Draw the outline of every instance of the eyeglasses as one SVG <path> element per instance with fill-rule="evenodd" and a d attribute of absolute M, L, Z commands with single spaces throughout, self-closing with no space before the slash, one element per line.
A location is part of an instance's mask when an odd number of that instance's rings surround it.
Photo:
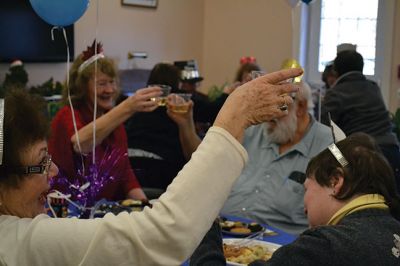
<path fill-rule="evenodd" d="M 51 166 L 52 160 L 52 158 L 50 154 L 46 153 L 45 158 L 44 156 L 43 160 L 40 165 L 29 166 L 19 167 L 17 169 L 17 173 L 20 174 L 26 175 L 31 174 L 48 174 Z"/>

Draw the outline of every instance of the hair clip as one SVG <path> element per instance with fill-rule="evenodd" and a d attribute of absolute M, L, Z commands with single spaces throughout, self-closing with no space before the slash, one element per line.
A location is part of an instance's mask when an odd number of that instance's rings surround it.
<path fill-rule="evenodd" d="M 334 142 L 333 144 L 329 145 L 328 148 L 332 154 L 336 159 L 343 168 L 349 164 L 345 157 L 344 157 L 342 153 L 336 145 Z"/>
<path fill-rule="evenodd" d="M 333 140 L 333 143 L 336 143 L 336 137 L 334 131 L 334 129 L 332 123 L 331 116 L 330 112 L 327 113 L 329 122 L 329 127 L 330 127 Z"/>

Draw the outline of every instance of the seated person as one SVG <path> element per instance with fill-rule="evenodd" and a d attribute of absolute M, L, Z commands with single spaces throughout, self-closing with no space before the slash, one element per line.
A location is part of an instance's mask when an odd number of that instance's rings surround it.
<path fill-rule="evenodd" d="M 337 77 L 337 74 L 333 66 L 333 62 L 326 65 L 324 70 L 321 76 L 321 78 L 324 83 L 324 87 L 325 89 L 329 89 L 333 86 L 336 81 Z"/>
<path fill-rule="evenodd" d="M 195 123 L 197 131 L 200 137 L 203 137 L 208 128 L 212 124 L 216 117 L 220 109 L 224 103 L 229 94 L 228 93 L 224 93 L 213 101 L 208 100 L 208 96 L 198 91 L 198 87 L 199 88 L 203 79 L 204 78 L 200 76 L 196 60 L 190 60 L 186 61 L 175 61 L 174 64 L 176 66 L 180 69 L 180 77 L 181 85 L 180 89 L 184 92 L 192 94 L 192 100 L 194 104 L 193 112 L 193 116 Z"/>
<path fill-rule="evenodd" d="M 118 91 L 116 80 L 116 70 L 113 62 L 103 55 L 101 44 L 95 49 L 96 41 L 93 45 L 77 57 L 70 69 L 69 85 L 64 88 L 63 99 L 66 104 L 56 115 L 52 121 L 52 133 L 49 142 L 49 151 L 53 156 L 53 160 L 59 167 L 60 171 L 59 178 L 54 180 L 54 186 L 66 194 L 72 194 L 74 200 L 79 199 L 90 206 L 96 201 L 103 198 L 115 201 L 130 198 L 142 200 L 146 200 L 146 196 L 143 192 L 131 168 L 127 155 L 127 138 L 123 123 L 133 114 L 139 112 L 149 112 L 157 109 L 157 103 L 148 99 L 160 95 L 160 88 L 155 87 L 138 90 L 135 95 L 131 96 L 116 106 L 114 104 Z M 96 110 L 95 131 L 95 139 L 93 138 L 94 124 L 93 120 L 94 110 Z M 82 192 L 81 188 L 86 186 L 86 184 L 90 184 L 88 188 Z M 93 163 L 93 149 L 95 145 L 95 158 Z M 71 94 L 71 105 L 67 104 Z M 95 109 L 93 104 L 98 103 Z M 97 93 L 95 98 L 95 89 Z"/>
<path fill-rule="evenodd" d="M 248 62 L 241 64 L 236 74 L 235 81 L 236 82 L 240 82 L 240 84 L 246 83 L 252 79 L 251 72 L 254 71 L 261 71 L 261 68 L 257 65 L 255 61 L 253 62 Z"/>
<path fill-rule="evenodd" d="M 321 76 L 321 80 L 322 80 L 324 84 L 322 87 L 318 86 L 312 90 L 314 106 L 314 117 L 319 121 L 321 121 L 321 106 L 322 100 L 326 92 L 335 82 L 337 78 L 337 75 L 333 68 L 333 63 L 328 63 L 325 67 L 325 68 Z"/>
<path fill-rule="evenodd" d="M 233 84 L 229 85 L 228 85 L 224 88 L 224 92 L 229 93 L 230 93 L 237 87 L 251 80 L 252 80 L 251 72 L 254 71 L 261 71 L 261 68 L 257 65 L 256 60 L 254 57 L 242 57 L 240 61 L 240 66 L 236 73 L 235 79 Z"/>
<path fill-rule="evenodd" d="M 310 159 L 333 142 L 332 134 L 330 129 L 316 121 L 309 112 L 313 107 L 310 88 L 305 82 L 299 83 L 300 87 L 293 104 L 289 106 L 289 115 L 279 120 L 273 120 L 246 130 L 244 142 L 244 146 L 249 154 L 249 162 L 234 186 L 221 212 L 225 214 L 248 218 L 260 223 L 268 224 L 292 234 L 299 234 L 309 227 L 306 217 L 302 200 L 304 193 L 303 183 L 305 170 Z"/>
<path fill-rule="evenodd" d="M 125 123 L 128 139 L 128 150 L 131 163 L 137 175 L 142 186 L 147 187 L 165 189 L 190 158 L 191 152 L 185 152 L 186 145 L 181 145 L 180 135 L 181 135 L 178 125 L 170 118 L 170 114 L 174 115 L 174 112 L 167 112 L 166 106 L 161 106 L 154 111 L 145 113 L 136 113 L 128 119 Z M 153 68 L 148 79 L 147 84 L 159 84 L 171 86 L 171 93 L 179 93 L 179 78 L 180 70 L 172 64 L 164 63 L 158 63 Z M 195 130 L 192 123 L 187 123 L 193 126 L 193 128 L 188 128 L 189 133 Z M 189 111 L 186 115 L 191 116 L 192 112 L 191 107 Z M 178 116 L 184 114 L 177 114 Z"/>
<path fill-rule="evenodd" d="M 396 136 L 392 131 L 393 127 L 391 120 L 390 114 L 385 104 L 380 88 L 376 82 L 367 79 L 363 72 L 364 61 L 362 55 L 354 50 L 345 50 L 338 53 L 334 61 L 333 67 L 336 72 L 338 77 L 333 87 L 327 91 L 322 103 L 321 116 L 323 124 L 328 124 L 328 112 L 331 118 L 344 132 L 347 135 L 357 132 L 363 132 L 373 136 L 394 171 L 397 184 L 397 188 L 400 194 L 400 153 L 398 140 Z M 341 45 L 346 48 L 349 45 Z"/>
<path fill-rule="evenodd" d="M 247 155 L 241 144 L 245 128 L 251 125 L 288 115 L 282 106 L 293 101 L 289 96 L 283 96 L 298 90 L 294 84 L 279 85 L 282 81 L 299 75 L 303 72 L 299 68 L 270 74 L 237 88 L 228 99 L 221 110 L 214 124 L 192 157 L 159 200 L 152 208 L 145 208 L 142 212 L 122 213 L 116 215 L 109 213 L 102 218 L 92 219 L 51 218 L 45 214 L 47 210 L 46 205 L 51 180 L 57 175 L 58 170 L 47 151 L 48 122 L 36 101 L 21 89 L 18 94 L 10 94 L 5 97 L 4 104 L 0 104 L 0 112 L 5 115 L 0 117 L 0 142 L 4 145 L 0 151 L 0 234 L 3 238 L 0 242 L 0 262 L 5 265 L 179 265 L 189 257 L 198 245 L 217 215 L 234 182 L 242 170 L 247 159 Z M 66 145 L 58 149 L 68 149 Z M 116 105 L 109 113 L 118 108 Z"/>
<path fill-rule="evenodd" d="M 306 171 L 307 178 L 304 184 L 306 191 L 304 197 L 305 209 L 311 228 L 302 233 L 295 241 L 276 250 L 269 261 L 257 261 L 248 265 L 252 266 L 275 265 L 283 266 L 289 265 L 399 265 L 400 259 L 400 199 L 395 187 L 395 180 L 390 166 L 381 154 L 373 139 L 365 133 L 356 133 L 335 144 L 331 145 L 311 160 Z M 225 265 L 220 245 L 221 240 L 215 225 L 203 240 L 201 244 L 191 258 L 191 265 L 195 266 L 206 265 Z"/>

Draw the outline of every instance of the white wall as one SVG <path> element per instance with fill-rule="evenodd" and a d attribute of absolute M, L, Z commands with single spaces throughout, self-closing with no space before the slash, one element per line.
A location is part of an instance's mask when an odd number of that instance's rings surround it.
<path fill-rule="evenodd" d="M 204 64 L 204 87 L 206 88 L 214 84 L 221 85 L 227 81 L 232 82 L 239 64 L 240 57 L 245 56 L 255 56 L 260 66 L 269 72 L 279 69 L 284 59 L 292 57 L 292 42 L 291 9 L 285 0 L 205 0 L 204 53 L 203 52 Z"/>
<path fill-rule="evenodd" d="M 158 62 L 189 59 L 193 58 L 198 60 L 201 72 L 204 77 L 203 90 L 214 84 L 221 84 L 227 81 L 232 81 L 239 64 L 239 57 L 247 55 L 255 56 L 262 67 L 269 71 L 279 68 L 284 59 L 291 56 L 291 33 L 290 6 L 283 0 L 159 0 L 157 9 L 142 8 L 131 6 L 122 6 L 120 0 L 92 0 L 88 10 L 75 24 L 75 51 L 76 55 L 92 42 L 96 33 L 96 19 L 97 7 L 95 3 L 99 2 L 99 11 L 97 31 L 98 38 L 104 45 L 105 53 L 116 60 L 120 68 L 130 68 L 133 64 L 127 60 L 127 51 L 144 51 L 148 53 L 149 58 L 136 60 L 134 66 L 149 69 Z M 66 64 L 36 64 L 26 64 L 31 86 L 39 84 L 51 77 L 61 81 L 65 79 L 66 71 Z M 0 64 L 0 78 L 4 77 L 4 73 L 8 68 L 8 64 Z"/>
<path fill-rule="evenodd" d="M 203 36 L 204 5 L 203 0 L 158 0 L 158 7 L 154 9 L 129 6 L 122 6 L 120 0 L 91 0 L 89 8 L 85 13 L 75 24 L 75 54 L 78 55 L 86 46 L 91 44 L 96 35 L 97 1 L 99 5 L 99 11 L 97 31 L 98 40 L 103 43 L 106 55 L 114 58 L 122 69 L 131 67 L 132 63 L 128 63 L 127 56 L 128 51 L 144 51 L 148 53 L 148 59 L 139 59 L 136 63 L 136 67 L 151 69 L 153 65 L 161 61 L 170 61 L 196 58 L 201 64 Z M 40 64 L 34 63 L 25 65 L 29 75 L 30 85 L 40 84 L 52 77 L 56 80 L 63 81 L 66 75 L 66 64 L 62 63 Z M 8 69 L 9 64 L 0 64 L 0 80 L 4 79 L 5 73 Z"/>

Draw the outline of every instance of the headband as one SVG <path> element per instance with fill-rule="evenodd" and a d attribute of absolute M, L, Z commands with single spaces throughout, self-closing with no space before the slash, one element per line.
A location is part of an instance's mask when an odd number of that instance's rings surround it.
<path fill-rule="evenodd" d="M 97 60 L 105 57 L 103 53 L 98 53 L 100 54 L 96 54 L 92 56 L 88 59 L 83 62 L 79 67 L 78 69 L 78 73 L 81 73 L 84 69 Z"/>
<path fill-rule="evenodd" d="M 328 148 L 332 154 L 336 159 L 343 168 L 349 164 L 347 160 L 345 158 L 342 153 L 336 145 L 334 142 L 333 144 L 329 145 Z"/>
<path fill-rule="evenodd" d="M 0 165 L 4 164 L 3 163 L 3 155 L 4 149 L 3 145 L 4 141 L 4 127 L 3 129 L 4 121 L 4 99 L 0 99 Z"/>

